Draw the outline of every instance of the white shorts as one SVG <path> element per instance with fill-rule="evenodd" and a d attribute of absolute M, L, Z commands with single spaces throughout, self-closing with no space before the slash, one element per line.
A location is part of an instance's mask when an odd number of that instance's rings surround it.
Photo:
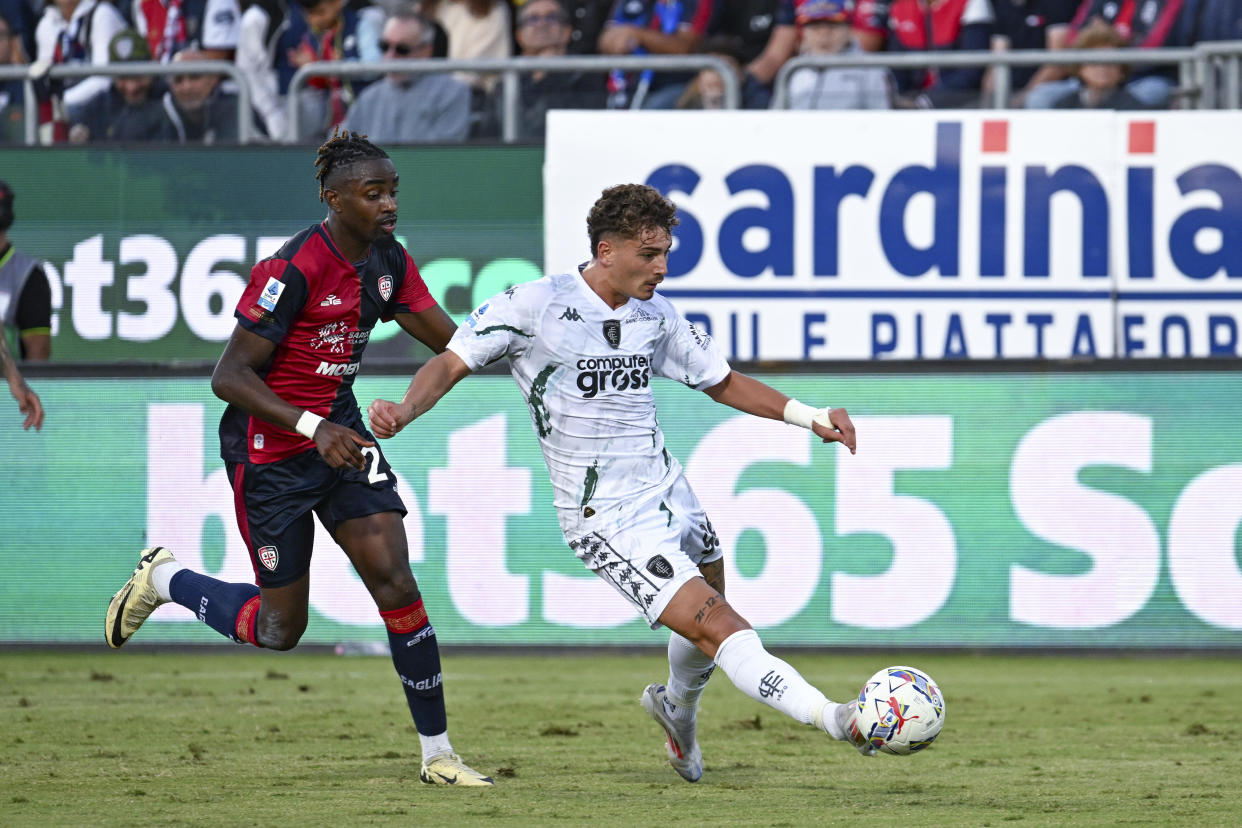
<path fill-rule="evenodd" d="M 680 587 L 700 573 L 698 566 L 719 560 L 724 556 L 718 538 L 697 498 L 684 477 L 679 475 L 669 488 L 628 511 L 623 522 L 607 523 L 580 536 L 565 538 L 576 555 L 587 567 L 609 583 L 628 601 L 638 608 L 653 629 L 660 626 L 658 619 Z"/>

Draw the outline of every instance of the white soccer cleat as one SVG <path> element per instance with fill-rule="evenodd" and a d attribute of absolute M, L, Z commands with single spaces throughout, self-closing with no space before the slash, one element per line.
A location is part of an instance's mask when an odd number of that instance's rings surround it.
<path fill-rule="evenodd" d="M 125 644 L 157 607 L 166 602 L 159 598 L 152 579 L 152 572 L 157 567 L 176 560 L 167 548 L 157 546 L 143 550 L 133 573 L 127 582 L 111 599 L 105 618 L 105 637 L 110 647 L 118 648 Z"/>
<path fill-rule="evenodd" d="M 646 687 L 640 699 L 642 705 L 648 713 L 666 732 L 666 748 L 670 764 L 682 778 L 689 782 L 696 782 L 701 778 L 703 771 L 701 750 L 695 737 L 696 724 L 693 720 L 688 723 L 677 722 L 669 716 L 665 705 L 667 693 L 664 685 L 652 684 Z"/>
<path fill-rule="evenodd" d="M 493 787 L 494 783 L 493 779 L 478 772 L 466 765 L 455 752 L 441 753 L 422 763 L 419 778 L 422 783 L 449 786 L 460 786 Z"/>
<path fill-rule="evenodd" d="M 835 722 L 845 735 L 843 740 L 853 745 L 864 756 L 875 756 L 877 752 L 875 748 L 861 731 L 858 724 L 858 713 L 856 705 L 852 703 L 844 703 L 838 705 L 834 712 Z"/>

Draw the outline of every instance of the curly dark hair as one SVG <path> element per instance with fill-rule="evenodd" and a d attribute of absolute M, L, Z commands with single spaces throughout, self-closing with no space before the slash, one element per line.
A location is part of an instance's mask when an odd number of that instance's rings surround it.
<path fill-rule="evenodd" d="M 328 179 L 338 170 L 360 161 L 390 157 L 385 151 L 367 140 L 367 135 L 336 130 L 328 140 L 319 147 L 314 164 L 317 168 L 316 177 L 320 183 L 319 198 L 323 202 Z"/>
<path fill-rule="evenodd" d="M 605 189 L 588 214 L 587 224 L 592 256 L 596 255 L 599 241 L 604 235 L 613 234 L 626 238 L 638 238 L 645 230 L 664 229 L 670 233 L 679 222 L 676 213 L 676 206 L 652 186 L 634 184 L 622 184 Z"/>

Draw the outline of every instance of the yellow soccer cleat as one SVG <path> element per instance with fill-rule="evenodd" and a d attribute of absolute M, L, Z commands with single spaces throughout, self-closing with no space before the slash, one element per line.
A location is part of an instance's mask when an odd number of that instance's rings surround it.
<path fill-rule="evenodd" d="M 152 572 L 156 567 L 176 560 L 167 548 L 157 546 L 142 550 L 137 566 L 128 581 L 111 599 L 105 619 L 105 637 L 109 647 L 118 648 L 125 644 L 157 607 L 166 602 L 159 598 L 152 580 Z"/>
<path fill-rule="evenodd" d="M 483 775 L 466 765 L 456 753 L 445 752 L 423 761 L 419 775 L 420 781 L 427 784 L 453 786 L 493 787 L 494 783 L 492 778 Z"/>

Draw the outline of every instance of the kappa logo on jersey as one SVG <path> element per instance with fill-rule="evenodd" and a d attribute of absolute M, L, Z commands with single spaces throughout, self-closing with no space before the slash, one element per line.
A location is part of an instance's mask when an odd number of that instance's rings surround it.
<path fill-rule="evenodd" d="M 329 294 L 320 304 L 321 307 L 330 306 L 338 306 L 342 304 L 342 301 L 334 294 Z"/>
<path fill-rule="evenodd" d="M 269 571 L 275 571 L 279 561 L 278 548 L 273 545 L 260 547 L 256 553 L 259 560 Z"/>
<path fill-rule="evenodd" d="M 325 362 L 320 362 L 314 373 L 325 376 L 344 376 L 356 374 L 360 368 L 360 362 L 354 362 L 342 364 Z"/>
<path fill-rule="evenodd" d="M 595 398 L 599 393 L 610 390 L 621 391 L 637 391 L 648 387 L 650 379 L 650 364 L 647 357 L 640 355 L 591 358 L 579 359 L 575 366 L 579 369 L 576 386 L 583 392 L 583 399 Z"/>
<path fill-rule="evenodd" d="M 268 281 L 257 301 L 258 305 L 268 311 L 274 311 L 277 303 L 286 285 L 274 277 L 269 277 Z"/>
<path fill-rule="evenodd" d="M 563 313 L 557 318 L 564 320 L 580 322 L 584 321 L 583 318 L 575 308 L 567 307 Z"/>
<path fill-rule="evenodd" d="M 674 573 L 673 567 L 669 561 L 660 555 L 656 555 L 648 561 L 645 568 L 652 574 L 663 579 L 669 579 L 673 577 Z"/>
<path fill-rule="evenodd" d="M 618 348 L 621 340 L 621 328 L 619 320 L 605 320 L 602 324 L 602 328 L 604 336 L 609 345 L 614 349 Z"/>
<path fill-rule="evenodd" d="M 380 277 L 378 281 L 378 288 L 380 296 L 385 302 L 389 300 L 392 294 L 393 282 L 391 275 L 386 274 Z"/>

